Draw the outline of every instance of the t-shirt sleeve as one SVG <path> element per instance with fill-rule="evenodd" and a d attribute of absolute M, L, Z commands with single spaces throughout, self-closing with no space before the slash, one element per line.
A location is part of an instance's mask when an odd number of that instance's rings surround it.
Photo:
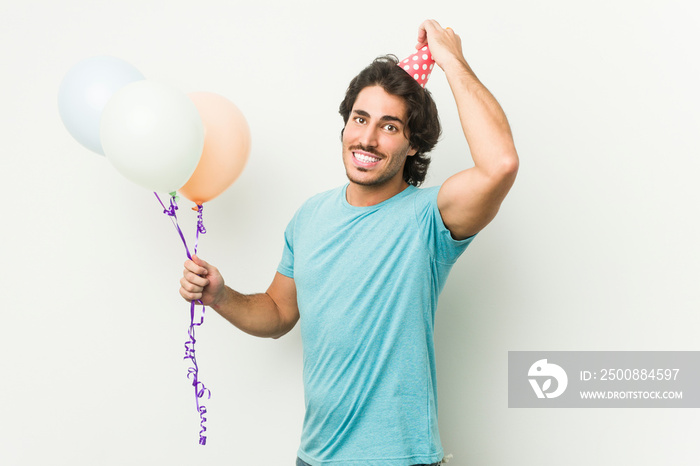
<path fill-rule="evenodd" d="M 452 236 L 450 232 L 445 226 L 437 204 L 437 198 L 439 187 L 425 188 L 419 189 L 415 201 L 416 216 L 429 248 L 430 248 L 435 260 L 443 264 L 452 265 L 466 249 L 476 235 L 470 237 L 463 240 L 455 240 Z"/>
<path fill-rule="evenodd" d="M 282 257 L 277 269 L 279 273 L 290 278 L 294 278 L 294 232 L 298 211 L 289 222 L 284 233 L 284 244 Z"/>

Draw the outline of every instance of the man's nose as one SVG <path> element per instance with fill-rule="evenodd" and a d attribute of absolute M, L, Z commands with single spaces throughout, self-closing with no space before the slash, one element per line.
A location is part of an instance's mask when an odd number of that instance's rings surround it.
<path fill-rule="evenodd" d="M 377 147 L 377 128 L 373 126 L 368 125 L 368 126 L 364 128 L 360 136 L 360 142 L 363 146 L 368 147 Z"/>

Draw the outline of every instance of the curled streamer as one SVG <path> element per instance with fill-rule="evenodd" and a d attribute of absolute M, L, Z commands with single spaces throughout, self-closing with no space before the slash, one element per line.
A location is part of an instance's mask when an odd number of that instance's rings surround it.
<path fill-rule="evenodd" d="M 199 445 L 206 445 L 206 436 L 204 435 L 207 429 L 205 423 L 207 419 L 204 415 L 207 411 L 206 407 L 200 404 L 200 399 L 207 393 L 207 399 L 211 399 L 211 391 L 198 379 L 199 371 L 195 353 L 195 327 L 201 326 L 204 321 L 205 306 L 202 305 L 201 315 L 198 322 L 195 322 L 195 311 L 196 307 L 195 302 L 191 302 L 190 313 L 190 324 L 188 330 L 188 335 L 189 339 L 185 342 L 185 354 L 184 359 L 189 359 L 191 364 L 187 372 L 187 377 L 192 383 L 195 393 L 196 408 L 200 418 Z M 163 208 L 163 213 L 169 216 L 179 235 L 183 243 L 188 259 L 192 258 L 184 236 L 178 224 L 176 212 L 178 210 L 176 193 L 170 193 L 170 200 L 169 207 L 166 207 L 156 192 L 154 193 Z M 199 205 L 197 207 L 198 216 L 196 236 L 194 248 L 194 254 L 196 254 L 200 234 L 205 234 L 206 230 L 203 224 L 203 206 Z M 202 304 L 200 300 L 197 304 Z"/>
<path fill-rule="evenodd" d="M 198 213 L 197 230 L 195 240 L 194 252 L 196 255 L 199 239 L 199 234 L 206 234 L 206 229 L 203 223 L 203 206 L 198 204 L 196 210 Z"/>
<path fill-rule="evenodd" d="M 208 400 L 211 396 L 211 392 L 199 379 L 199 370 L 196 358 L 195 346 L 196 342 L 195 333 L 195 327 L 203 324 L 203 314 L 198 324 L 195 320 L 195 311 L 196 307 L 194 302 L 192 302 L 190 312 L 191 317 L 190 326 L 188 330 L 189 339 L 184 343 L 185 351 L 185 355 L 184 359 L 189 359 L 191 364 L 188 370 L 187 376 L 191 381 L 194 388 L 196 401 L 197 410 L 200 416 L 200 434 L 199 445 L 206 445 L 206 437 L 204 434 L 206 431 L 205 423 L 206 419 L 203 415 L 206 411 L 206 407 L 200 404 L 200 400 L 206 393 Z M 202 306 L 202 312 L 204 312 L 204 306 Z"/>
<path fill-rule="evenodd" d="M 198 217 L 197 228 L 197 232 L 202 234 L 206 234 L 206 228 L 204 227 L 203 220 L 203 208 L 202 204 L 197 206 Z"/>
<path fill-rule="evenodd" d="M 202 382 L 198 382 L 195 388 L 196 392 L 198 398 L 203 398 L 206 393 L 208 399 L 212 398 L 211 397 L 211 393 L 209 389 L 205 387 L 203 383 Z"/>
<path fill-rule="evenodd" d="M 204 425 L 207 419 L 207 418 L 203 415 L 207 413 L 206 407 L 202 406 L 198 408 L 198 409 L 200 416 L 200 427 L 201 427 L 199 435 L 200 435 L 199 444 L 202 445 L 206 445 L 206 436 L 203 434 L 205 433 L 207 429 L 205 425 Z"/>

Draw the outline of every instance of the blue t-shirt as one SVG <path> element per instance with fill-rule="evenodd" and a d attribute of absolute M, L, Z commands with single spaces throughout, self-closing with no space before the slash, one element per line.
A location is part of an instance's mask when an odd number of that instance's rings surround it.
<path fill-rule="evenodd" d="M 278 272 L 295 280 L 303 346 L 303 371 L 306 411 L 298 456 L 310 465 L 407 465 L 439 462 L 443 456 L 437 424 L 437 397 L 433 332 L 437 301 L 451 267 L 473 238 L 456 242 L 444 225 L 437 206 L 438 187 L 422 189 L 411 186 L 384 202 L 368 207 L 355 207 L 346 202 L 346 185 L 310 198 L 298 210 L 285 231 L 285 246 Z"/>

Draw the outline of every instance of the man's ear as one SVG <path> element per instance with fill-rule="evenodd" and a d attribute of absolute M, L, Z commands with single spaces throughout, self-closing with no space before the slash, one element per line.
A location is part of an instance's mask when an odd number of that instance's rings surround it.
<path fill-rule="evenodd" d="M 407 156 L 412 156 L 416 154 L 417 153 L 417 149 L 412 148 L 414 147 L 409 147 L 409 152 L 408 150 Z"/>

